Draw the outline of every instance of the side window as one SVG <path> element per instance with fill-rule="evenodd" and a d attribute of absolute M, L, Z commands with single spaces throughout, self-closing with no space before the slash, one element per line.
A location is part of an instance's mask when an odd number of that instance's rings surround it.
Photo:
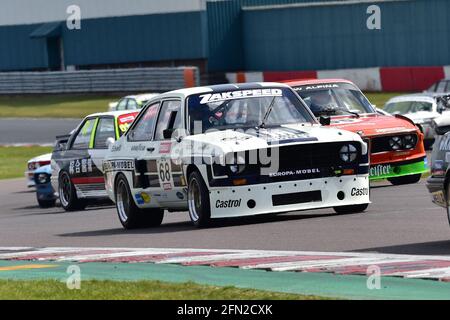
<path fill-rule="evenodd" d="M 115 139 L 115 131 L 114 118 L 109 117 L 107 118 L 100 118 L 100 119 L 97 126 L 95 137 L 94 148 L 97 149 L 106 149 L 107 147 L 107 142 L 108 138 L 112 138 Z"/>
<path fill-rule="evenodd" d="M 128 135 L 128 141 L 147 141 L 152 140 L 153 134 L 153 130 L 156 119 L 158 112 L 159 103 L 155 103 L 147 108 L 142 116 L 131 130 Z"/>
<path fill-rule="evenodd" d="M 165 140 L 163 134 L 164 130 L 169 129 L 176 129 L 181 128 L 181 101 L 165 101 L 162 105 L 159 115 L 157 124 L 156 128 L 155 141 Z"/>
<path fill-rule="evenodd" d="M 437 86 L 436 91 L 437 92 L 445 92 L 446 85 L 446 81 L 440 81 Z"/>
<path fill-rule="evenodd" d="M 81 129 L 78 133 L 72 145 L 72 149 L 88 149 L 89 147 L 91 136 L 94 126 L 96 119 L 88 119 L 84 124 Z"/>
<path fill-rule="evenodd" d="M 117 106 L 116 110 L 121 111 L 126 110 L 127 104 L 128 99 L 124 99 L 120 100 Z"/>
<path fill-rule="evenodd" d="M 127 106 L 127 110 L 134 110 L 138 108 L 138 106 L 135 100 L 133 99 L 129 99 L 128 102 Z"/>

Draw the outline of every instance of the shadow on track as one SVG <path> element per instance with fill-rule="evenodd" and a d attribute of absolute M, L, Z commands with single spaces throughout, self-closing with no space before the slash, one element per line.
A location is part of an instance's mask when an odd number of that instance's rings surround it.
<path fill-rule="evenodd" d="M 427 242 L 401 245 L 381 247 L 364 249 L 365 250 L 357 250 L 354 252 L 373 252 L 389 254 L 400 254 L 423 255 L 450 255 L 450 240 L 445 240 L 441 241 Z"/>
<path fill-rule="evenodd" d="M 160 227 L 143 229 L 127 230 L 120 228 L 97 230 L 60 234 L 57 236 L 64 237 L 90 237 L 110 235 L 133 234 L 156 234 L 175 233 L 180 232 L 209 230 L 230 227 L 236 227 L 248 225 L 261 224 L 297 220 L 310 219 L 334 216 L 338 215 L 334 213 L 329 213 L 327 214 L 300 214 L 278 215 L 265 215 L 253 217 L 219 219 L 215 220 L 209 228 L 199 229 L 192 225 L 190 221 L 181 222 L 163 223 Z"/>

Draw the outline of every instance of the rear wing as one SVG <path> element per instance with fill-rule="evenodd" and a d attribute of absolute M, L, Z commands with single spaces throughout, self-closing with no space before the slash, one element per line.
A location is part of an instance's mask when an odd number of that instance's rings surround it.
<path fill-rule="evenodd" d="M 56 136 L 56 139 L 53 152 L 54 151 L 62 151 L 67 149 L 67 144 L 71 136 L 71 134 L 66 134 L 68 135 L 64 135 Z"/>

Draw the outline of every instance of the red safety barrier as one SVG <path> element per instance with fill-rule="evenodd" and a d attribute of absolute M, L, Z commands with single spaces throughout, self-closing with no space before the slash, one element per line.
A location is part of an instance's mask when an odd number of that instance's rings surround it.
<path fill-rule="evenodd" d="M 443 67 L 386 67 L 384 68 L 380 68 L 380 74 L 382 86 L 382 90 L 388 92 L 417 91 L 421 91 L 428 88 L 437 81 L 444 78 L 445 76 Z"/>

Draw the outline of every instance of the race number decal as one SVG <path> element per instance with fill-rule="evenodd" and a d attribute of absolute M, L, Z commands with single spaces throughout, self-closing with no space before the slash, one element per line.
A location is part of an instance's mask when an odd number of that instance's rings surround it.
<path fill-rule="evenodd" d="M 165 190 L 172 190 L 173 188 L 173 180 L 172 175 L 171 164 L 170 159 L 164 158 L 162 158 L 157 161 L 158 174 L 161 188 Z"/>

